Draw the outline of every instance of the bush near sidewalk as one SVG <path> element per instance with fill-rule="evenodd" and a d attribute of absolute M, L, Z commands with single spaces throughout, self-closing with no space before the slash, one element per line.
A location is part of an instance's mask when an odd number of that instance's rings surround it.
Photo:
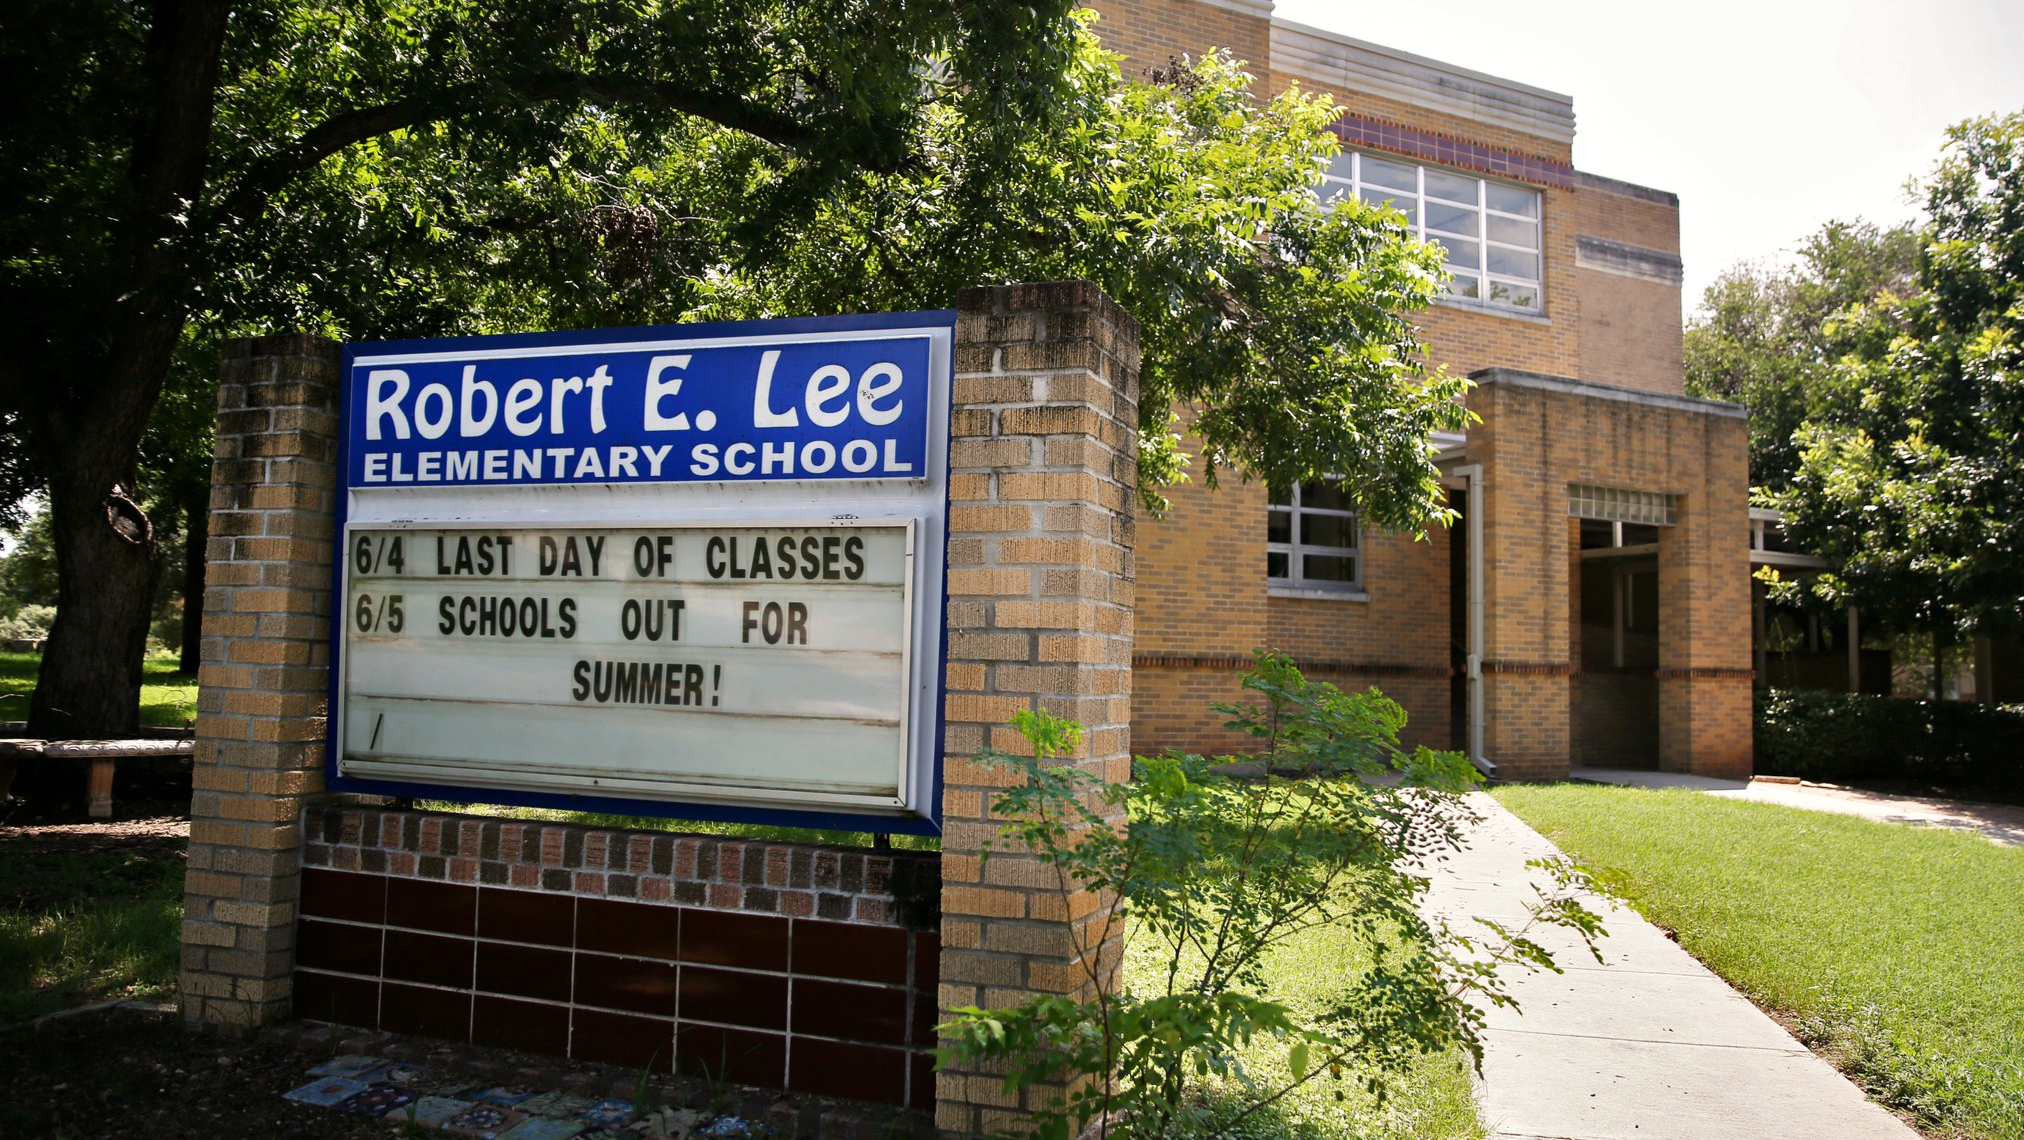
<path fill-rule="evenodd" d="M 2024 1140 L 2024 848 L 2000 846 L 1977 834 L 1908 826 L 1703 795 L 1692 791 L 1568 785 L 1499 787 L 1493 794 L 1720 975 L 1761 1005 L 1786 1015 L 1801 1036 L 1883 1104 L 1913 1113 L 1935 1135 Z"/>
<path fill-rule="evenodd" d="M 2024 707 L 1981 705 L 1802 690 L 1766 690 L 1757 695 L 1755 734 L 1757 771 L 1831 783 L 1902 782 L 1963 794 L 1977 792 L 2008 800 L 2024 800 Z"/>
<path fill-rule="evenodd" d="M 1109 784 L 1072 765 L 1052 762 L 1077 750 L 1080 726 L 1042 713 L 1021 712 L 1012 722 L 1031 745 L 1032 758 L 986 755 L 1017 778 L 992 800 L 1004 848 L 1028 849 L 1053 870 L 1065 894 L 1084 888 L 1120 903 L 1088 928 L 1075 927 L 1075 957 L 1094 973 L 1095 952 L 1127 921 L 1132 948 L 1122 989 L 1085 1000 L 1046 994 L 996 1009 L 964 1008 L 943 1028 L 942 1062 L 1004 1073 L 1007 1091 L 1066 1081 L 1070 1092 L 1035 1114 L 1034 1137 L 1069 1140 L 1095 1121 L 1102 1135 L 1126 1138 L 1369 1135 L 1383 1127 L 1370 1111 L 1326 1122 L 1312 1108 L 1316 1096 L 1369 1109 L 1392 1087 L 1426 1075 L 1428 1058 L 1481 1057 L 1482 1003 L 1512 1004 L 1498 972 L 1507 965 L 1552 967 L 1551 958 L 1526 933 L 1533 922 L 1563 924 L 1594 940 L 1599 920 L 1574 900 L 1580 878 L 1560 861 L 1539 863 L 1559 882 L 1516 929 L 1477 919 L 1489 932 L 1463 936 L 1419 913 L 1427 882 L 1418 868 L 1458 847 L 1472 813 L 1457 793 L 1475 786 L 1477 773 L 1459 753 L 1399 747 L 1404 710 L 1375 690 L 1357 695 L 1306 680 L 1285 655 L 1261 653 L 1243 681 L 1250 703 L 1210 706 L 1257 741 L 1257 753 L 1215 759 L 1177 753 L 1137 759 L 1131 780 Z M 1283 952 L 1294 943 L 1327 954 L 1318 980 Z M 1431 1113 L 1415 1120 L 1422 1129 L 1439 1128 Z"/>

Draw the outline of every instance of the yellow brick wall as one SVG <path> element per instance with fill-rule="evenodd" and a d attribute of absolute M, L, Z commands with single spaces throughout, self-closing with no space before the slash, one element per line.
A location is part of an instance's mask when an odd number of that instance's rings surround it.
<path fill-rule="evenodd" d="M 1144 519 L 1138 529 L 1137 638 L 1134 649 L 1137 654 L 1245 654 L 1259 644 L 1267 613 L 1264 590 L 1266 501 L 1264 487 L 1226 472 L 1218 489 L 1210 491 L 1199 478 L 1168 489 L 1171 510 L 1160 520 Z M 1199 454 L 1198 442 L 1191 437 L 1182 445 Z"/>
<path fill-rule="evenodd" d="M 1274 73 L 1274 94 L 1297 81 L 1303 92 L 1327 92 L 1350 116 L 1411 127 L 1468 142 L 1546 158 L 1562 164 L 1572 163 L 1570 142 L 1415 106 L 1402 101 L 1358 91 L 1337 90 L 1316 81 Z"/>
<path fill-rule="evenodd" d="M 1582 187 L 1574 202 L 1578 227 L 1582 232 L 1637 246 L 1675 253 L 1680 252 L 1678 204 L 1656 201 L 1649 197 L 1590 183 Z"/>
<path fill-rule="evenodd" d="M 1267 499 L 1262 485 L 1230 476 L 1213 492 L 1197 481 L 1171 489 L 1172 510 L 1165 519 L 1140 525 L 1138 612 L 1133 700 L 1134 749 L 1142 753 L 1174 749 L 1215 752 L 1242 748 L 1245 741 L 1221 728 L 1223 717 L 1208 710 L 1208 702 L 1239 699 L 1238 676 L 1254 648 L 1278 649 L 1292 654 L 1310 676 L 1357 692 L 1374 685 L 1408 709 L 1410 741 L 1448 746 L 1449 665 L 1448 532 L 1436 527 L 1425 540 L 1370 530 L 1362 540 L 1368 601 L 1267 596 L 1265 530 Z"/>
<path fill-rule="evenodd" d="M 1498 382 L 1477 389 L 1473 405 L 1485 419 L 1469 440 L 1469 460 L 1485 464 L 1485 602 L 1491 757 L 1530 774 L 1563 773 L 1572 749 L 1568 683 L 1578 664 L 1572 633 L 1576 532 L 1567 519 L 1567 484 L 1576 482 L 1678 495 L 1678 524 L 1660 530 L 1660 763 L 1672 769 L 1725 774 L 1748 771 L 1750 632 L 1745 425 L 1742 418 Z"/>
<path fill-rule="evenodd" d="M 1682 295 L 1677 285 L 1579 267 L 1575 272 L 1582 317 L 1579 372 L 1569 374 L 1600 383 L 1673 394 L 1683 392 Z M 1678 204 L 1592 180 L 1569 197 L 1578 233 L 1665 253 L 1680 253 Z"/>
<path fill-rule="evenodd" d="M 1683 393 L 1683 339 L 1679 288 L 1665 283 L 1591 270 L 1577 271 L 1582 309 L 1582 333 L 1577 377 L 1594 382 L 1662 393 Z"/>
<path fill-rule="evenodd" d="M 1198 58 L 1218 47 L 1247 65 L 1246 69 L 1258 79 L 1254 91 L 1271 91 L 1269 72 L 1270 41 L 1268 20 L 1188 0 L 1093 0 L 1085 5 L 1100 13 L 1096 29 L 1105 46 L 1124 55 L 1125 75 L 1139 78 L 1147 68 L 1165 67 L 1171 57 L 1186 55 Z"/>
<path fill-rule="evenodd" d="M 1564 773 L 1575 741 L 1569 567 L 1576 551 L 1566 520 L 1566 485 L 1572 481 L 1671 491 L 1714 506 L 1682 541 L 1692 615 L 1676 628 L 1659 685 L 1668 764 L 1748 766 L 1747 678 L 1738 719 L 1733 669 L 1749 664 L 1747 579 L 1710 584 L 1705 567 L 1746 549 L 1737 528 L 1744 523 L 1741 421 L 1680 410 L 1527 391 L 1471 398 L 1488 422 L 1471 432 L 1470 455 L 1493 466 L 1486 530 L 1492 671 L 1487 690 L 1495 757 L 1510 776 Z M 1214 751 L 1239 746 L 1205 704 L 1235 698 L 1241 661 L 1257 646 L 1285 649 L 1313 675 L 1352 689 L 1375 684 L 1407 706 L 1413 738 L 1448 743 L 1452 708 L 1449 535 L 1417 543 L 1403 536 L 1367 534 L 1364 573 L 1368 602 L 1268 597 L 1264 562 L 1265 499 L 1261 487 L 1230 478 L 1215 493 L 1193 484 L 1174 489 L 1172 514 L 1139 527 L 1139 602 L 1132 712 L 1135 751 Z M 1460 375 L 1495 366 L 1661 393 L 1680 392 L 1680 295 L 1676 286 L 1577 267 L 1577 237 L 1585 235 L 1668 253 L 1678 251 L 1678 208 L 1668 197 L 1570 173 L 1568 185 L 1542 186 L 1543 313 L 1537 319 L 1446 304 L 1414 314 L 1431 363 Z M 1268 22 L 1188 0 L 1098 0 L 1100 36 L 1127 56 L 1127 73 L 1219 45 L 1248 61 L 1266 92 L 1281 90 L 1292 78 L 1270 68 Z M 1366 93 L 1330 92 L 1352 115 L 1570 164 L 1570 144 Z M 1725 717 L 1721 727 L 1682 728 L 1705 711 Z"/>

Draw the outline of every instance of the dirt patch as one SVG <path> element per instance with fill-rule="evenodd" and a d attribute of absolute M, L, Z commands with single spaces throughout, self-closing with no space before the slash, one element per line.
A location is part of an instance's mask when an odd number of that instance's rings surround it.
<path fill-rule="evenodd" d="M 55 1020 L 36 1030 L 17 1030 L 0 1039 L 0 1052 L 8 1056 L 7 1095 L 0 1099 L 0 1138 L 84 1137 L 157 1137 L 166 1140 L 219 1140 L 226 1137 L 298 1137 L 307 1140 L 356 1140 L 387 1137 L 389 1127 L 382 1122 L 284 1100 L 283 1094 L 307 1081 L 306 1068 L 316 1062 L 297 1050 L 262 1041 L 195 1034 L 185 1029 L 176 1015 L 110 1010 Z"/>
<path fill-rule="evenodd" d="M 182 844 L 188 839 L 190 824 L 188 816 L 162 812 L 163 805 L 135 805 L 133 818 L 78 822 L 66 821 L 46 822 L 0 823 L 0 852 L 23 849 L 46 852 L 103 851 Z"/>

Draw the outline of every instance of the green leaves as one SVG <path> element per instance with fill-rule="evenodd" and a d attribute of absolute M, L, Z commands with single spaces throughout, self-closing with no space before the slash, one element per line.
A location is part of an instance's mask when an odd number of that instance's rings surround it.
<path fill-rule="evenodd" d="M 1868 223 L 1832 221 L 1800 243 L 1796 265 L 1776 270 L 1745 264 L 1725 272 L 1706 291 L 1685 336 L 1685 383 L 1688 394 L 1743 403 L 1751 410 L 1751 477 L 1753 484 L 1777 490 L 1789 484 L 1801 461 L 1796 432 L 1807 418 L 1838 415 L 1847 401 L 1833 375 L 1839 359 L 1857 348 L 1863 331 L 1854 317 L 1869 306 L 1903 291 L 1910 279 L 1920 240 L 1908 225 L 1885 229 Z"/>
<path fill-rule="evenodd" d="M 1354 1071 L 1375 1087 L 1423 1053 L 1458 1045 L 1474 1051 L 1481 1015 L 1463 999 L 1472 993 L 1509 1003 L 1496 978 L 1500 965 L 1551 966 L 1551 959 L 1520 925 L 1474 940 L 1429 926 L 1417 909 L 1425 884 L 1412 868 L 1456 846 L 1470 812 L 1453 794 L 1476 784 L 1475 770 L 1458 754 L 1400 748 L 1403 711 L 1375 690 L 1357 695 L 1306 680 L 1286 655 L 1260 651 L 1244 683 L 1250 702 L 1216 707 L 1260 743 L 1254 754 L 1213 758 L 1175 753 L 1135 760 L 1132 780 L 1110 784 L 1057 759 L 1074 755 L 1080 741 L 1074 725 L 1044 713 L 1020 712 L 1012 722 L 1031 744 L 1031 758 L 991 754 L 986 760 L 1022 777 L 992 799 L 1006 844 L 1032 853 L 1055 871 L 1063 888 L 1117 897 L 1122 912 L 1084 928 L 1074 954 L 1085 960 L 1128 919 L 1132 937 L 1157 945 L 1163 985 L 1079 1002 L 1045 994 L 999 1010 L 965 1009 L 946 1027 L 939 1062 L 1002 1072 L 1009 1091 L 1070 1079 L 1071 1093 L 1041 1111 L 1035 1135 L 1071 1136 L 1102 1112 L 1120 1137 L 1163 1137 L 1202 1123 L 1189 1083 L 1212 1080 L 1244 1091 L 1246 1105 L 1221 1125 L 1234 1126 L 1287 1092 L 1245 1069 L 1245 1048 L 1259 1038 L 1283 1044 L 1292 1087 Z M 1352 930 L 1376 963 L 1363 976 L 1344 978 L 1339 998 L 1325 1010 L 1301 1009 L 1270 994 L 1264 965 L 1277 947 L 1324 924 Z M 1563 887 L 1539 902 L 1536 919 L 1568 926 L 1592 941 L 1600 928 L 1595 916 L 1571 900 L 1582 883 L 1570 867 L 1548 867 Z"/>
<path fill-rule="evenodd" d="M 1340 475 L 1367 519 L 1381 525 L 1418 530 L 1446 512 L 1427 441 L 1433 430 L 1457 430 L 1469 421 L 1458 400 L 1465 382 L 1421 371 L 1418 341 L 1404 314 L 1431 301 L 1440 273 L 1438 255 L 1406 238 L 1395 215 L 1351 201 L 1326 210 L 1314 193 L 1336 143 L 1325 127 L 1337 112 L 1324 101 L 1289 92 L 1266 102 L 1254 98 L 1248 77 L 1221 55 L 1195 62 L 1171 85 L 1122 80 L 1116 58 L 1086 33 L 1075 41 L 1058 110 L 1061 129 L 1026 133 L 1010 148 L 987 147 L 961 105 L 927 117 L 919 164 L 901 171 L 865 173 L 810 204 L 793 236 L 712 276 L 698 312 L 728 316 L 939 306 L 969 284 L 1071 278 L 1094 280 L 1141 323 L 1139 476 L 1142 500 L 1157 509 L 1166 503 L 1162 491 L 1196 467 L 1210 481 L 1232 468 L 1281 487 L 1326 473 Z"/>
<path fill-rule="evenodd" d="M 1825 374 L 1824 393 L 1792 433 L 1799 459 L 1789 484 L 1766 499 L 1786 512 L 1794 541 L 1835 564 L 1812 584 L 1812 593 L 1837 605 L 1852 604 L 1883 625 L 1932 631 L 1944 642 L 1979 631 L 2024 629 L 2024 402 L 2018 399 L 2024 380 L 2024 113 L 1968 121 L 1950 129 L 1948 147 L 1923 185 L 1927 211 L 1913 273 L 1903 287 L 1837 313 L 1833 332 L 1846 349 Z"/>

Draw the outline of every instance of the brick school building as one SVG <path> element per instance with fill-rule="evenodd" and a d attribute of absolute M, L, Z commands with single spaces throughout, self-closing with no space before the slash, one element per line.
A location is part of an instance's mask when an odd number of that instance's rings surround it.
<path fill-rule="evenodd" d="M 1464 435 L 1438 441 L 1457 522 L 1423 540 L 1364 528 L 1325 482 L 1273 501 L 1261 485 L 1229 478 L 1213 492 L 1194 482 L 1174 489 L 1171 516 L 1138 527 L 1133 750 L 1239 748 L 1207 703 L 1233 697 L 1254 646 L 1287 650 L 1310 676 L 1349 688 L 1380 687 L 1409 711 L 1408 739 L 1463 750 L 1501 778 L 1551 778 L 1588 764 L 1746 777 L 1752 769 L 1752 544 L 1744 409 L 1683 395 L 1679 202 L 1673 194 L 1585 172 L 1574 166 L 1575 112 L 1569 97 L 1275 18 L 1270 0 L 1095 0 L 1098 33 L 1133 73 L 1220 47 L 1246 63 L 1267 96 L 1291 86 L 1329 94 L 1347 110 L 1334 126 L 1343 144 L 1328 190 L 1393 203 L 1449 253 L 1450 294 L 1418 317 L 1433 362 L 1477 381 L 1468 402 L 1481 421 Z"/>

